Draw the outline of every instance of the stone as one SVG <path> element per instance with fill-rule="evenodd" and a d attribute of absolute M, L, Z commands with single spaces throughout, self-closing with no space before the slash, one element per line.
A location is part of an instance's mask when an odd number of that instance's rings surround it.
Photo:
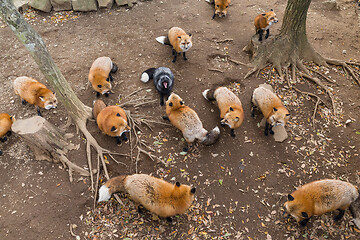
<path fill-rule="evenodd" d="M 335 0 L 327 0 L 323 2 L 323 6 L 328 10 L 338 10 L 337 1 Z"/>
<path fill-rule="evenodd" d="M 137 0 L 115 0 L 115 1 L 118 6 L 122 6 L 127 5 L 130 7 L 132 7 L 135 2 L 136 4 Z"/>
<path fill-rule="evenodd" d="M 13 0 L 13 2 L 15 6 L 18 10 L 18 11 L 22 12 L 26 11 L 29 7 L 29 1 L 31 0 Z"/>
<path fill-rule="evenodd" d="M 96 0 L 72 0 L 72 6 L 74 11 L 84 11 L 82 12 L 89 11 L 96 11 L 97 9 L 97 4 Z"/>
<path fill-rule="evenodd" d="M 56 11 L 72 10 L 72 7 L 71 0 L 50 0 L 51 3 L 53 7 L 53 10 Z"/>
<path fill-rule="evenodd" d="M 38 10 L 45 12 L 50 12 L 52 8 L 52 6 L 50 2 L 50 0 L 30 0 L 29 2 L 29 6 L 30 6 Z"/>
<path fill-rule="evenodd" d="M 113 5 L 114 0 L 97 0 L 99 8 L 104 8 L 111 9 L 111 8 Z"/>
<path fill-rule="evenodd" d="M 272 129 L 274 133 L 274 135 L 273 136 L 276 142 L 282 142 L 288 138 L 288 135 L 286 131 L 284 126 L 279 126 L 281 125 L 277 126 L 276 126 L 272 128 Z"/>

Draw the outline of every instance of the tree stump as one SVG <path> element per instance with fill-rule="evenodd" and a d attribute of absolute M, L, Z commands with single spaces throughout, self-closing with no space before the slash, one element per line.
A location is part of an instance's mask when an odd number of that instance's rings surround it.
<path fill-rule="evenodd" d="M 78 148 L 73 144 L 69 143 L 67 134 L 66 134 L 61 130 L 47 121 L 47 120 L 39 116 L 36 116 L 31 118 L 22 120 L 16 120 L 12 126 L 12 131 L 16 134 L 20 136 L 27 144 L 33 152 L 36 160 L 46 160 L 54 163 L 62 162 L 64 166 L 69 168 L 69 176 L 71 182 L 72 180 L 72 172 L 75 171 L 79 173 L 84 176 L 90 176 L 89 172 L 73 163 L 66 157 L 67 152 Z"/>

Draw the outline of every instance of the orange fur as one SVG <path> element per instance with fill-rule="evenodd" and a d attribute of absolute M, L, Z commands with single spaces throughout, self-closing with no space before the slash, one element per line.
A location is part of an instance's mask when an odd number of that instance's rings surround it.
<path fill-rule="evenodd" d="M 93 89 L 101 94 L 110 93 L 112 88 L 111 84 L 108 80 L 110 72 L 112 68 L 112 62 L 110 58 L 108 57 L 98 57 L 93 63 L 91 67 L 89 72 L 88 79 L 92 85 Z"/>
<path fill-rule="evenodd" d="M 254 23 L 256 30 L 257 33 L 260 29 L 264 30 L 268 29 L 271 25 L 273 23 L 275 23 L 279 20 L 276 18 L 276 14 L 273 12 L 275 11 L 270 11 L 264 14 L 260 14 L 255 17 Z"/>
<path fill-rule="evenodd" d="M 225 17 L 227 14 L 229 6 L 230 6 L 231 0 L 216 0 L 214 1 L 215 9 L 215 15 L 218 15 L 220 17 Z"/>
<path fill-rule="evenodd" d="M 116 192 L 125 192 L 129 194 L 130 198 L 152 212 L 162 217 L 170 217 L 179 214 L 183 214 L 191 206 L 194 199 L 195 188 L 191 188 L 190 186 L 177 183 L 178 184 L 171 184 L 161 179 L 144 174 L 136 174 L 132 175 L 115 177 L 106 182 L 104 186 L 108 189 L 110 195 Z M 101 195 L 98 199 L 102 199 Z"/>
<path fill-rule="evenodd" d="M 0 138 L 1 138 L 7 134 L 11 129 L 11 127 L 13 123 L 14 119 L 9 114 L 5 113 L 0 113 Z"/>
<path fill-rule="evenodd" d="M 339 209 L 344 210 L 348 208 L 352 202 L 354 202 L 359 196 L 357 188 L 353 185 L 347 182 L 341 181 L 339 180 L 325 179 L 306 184 L 299 188 L 288 196 L 289 200 L 284 204 L 286 211 L 290 214 L 299 222 L 302 220 L 306 219 L 303 213 L 305 213 L 309 218 L 315 215 L 319 216 L 325 213 Z"/>
<path fill-rule="evenodd" d="M 104 108 L 97 114 L 96 121 L 100 130 L 107 135 L 114 137 L 120 137 L 123 132 L 128 130 L 130 129 L 127 123 L 127 119 L 125 111 L 120 107 L 118 106 L 108 106 Z"/>
<path fill-rule="evenodd" d="M 54 108 L 57 106 L 57 100 L 55 94 L 50 90 L 43 84 L 32 78 L 23 76 L 25 77 L 19 77 L 14 80 L 14 89 L 16 94 L 18 95 L 27 102 L 36 106 L 47 109 Z"/>
<path fill-rule="evenodd" d="M 186 48 L 189 49 L 192 45 L 192 38 L 191 34 L 189 35 L 182 29 L 178 27 L 173 27 L 169 30 L 168 34 L 168 38 L 170 43 L 175 51 L 178 53 L 184 52 L 185 47 Z"/>

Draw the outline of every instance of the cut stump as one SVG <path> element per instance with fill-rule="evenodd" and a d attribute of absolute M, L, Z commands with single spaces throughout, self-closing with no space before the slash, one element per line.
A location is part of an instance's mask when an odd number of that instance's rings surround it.
<path fill-rule="evenodd" d="M 27 144 L 33 152 L 36 160 L 45 160 L 56 163 L 61 162 L 65 166 L 69 167 L 69 173 L 70 181 L 72 181 L 72 172 L 75 171 L 84 176 L 90 176 L 89 172 L 73 163 L 66 157 L 67 152 L 78 148 L 73 144 L 69 143 L 67 135 L 60 129 L 50 123 L 45 119 L 39 116 L 36 116 L 31 118 L 20 120 L 15 121 L 12 127 L 12 131 L 16 134 L 20 136 Z"/>

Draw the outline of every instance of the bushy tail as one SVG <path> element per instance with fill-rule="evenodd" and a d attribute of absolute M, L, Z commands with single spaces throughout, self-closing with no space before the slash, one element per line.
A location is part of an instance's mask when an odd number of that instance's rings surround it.
<path fill-rule="evenodd" d="M 93 102 L 93 116 L 96 121 L 98 115 L 106 106 L 104 102 L 101 100 L 99 99 Z"/>
<path fill-rule="evenodd" d="M 360 229 L 360 195 L 350 206 L 349 208 L 352 214 L 353 218 L 353 220 L 357 228 Z"/>
<path fill-rule="evenodd" d="M 157 37 L 156 40 L 157 41 L 162 44 L 167 45 L 171 45 L 169 40 L 167 36 L 159 36 L 161 37 Z"/>
<path fill-rule="evenodd" d="M 99 195 L 98 202 L 105 201 L 109 200 L 112 194 L 118 192 L 124 192 L 125 190 L 125 182 L 127 177 L 126 175 L 122 175 L 122 176 L 115 177 L 108 180 L 104 185 L 100 187 L 99 191 Z"/>
<path fill-rule="evenodd" d="M 209 101 L 214 101 L 216 100 L 214 96 L 215 90 L 212 89 L 208 89 L 204 91 L 203 90 L 202 94 L 205 99 Z"/>
<path fill-rule="evenodd" d="M 142 73 L 141 78 L 140 80 L 145 83 L 146 83 L 151 79 L 153 79 L 153 76 L 156 70 L 156 68 L 151 68 L 147 70 Z"/>
<path fill-rule="evenodd" d="M 200 139 L 201 143 L 205 145 L 211 145 L 215 143 L 219 138 L 220 134 L 220 131 L 218 127 L 216 126 L 214 129 L 209 132 L 208 132 L 204 135 L 203 139 Z"/>

